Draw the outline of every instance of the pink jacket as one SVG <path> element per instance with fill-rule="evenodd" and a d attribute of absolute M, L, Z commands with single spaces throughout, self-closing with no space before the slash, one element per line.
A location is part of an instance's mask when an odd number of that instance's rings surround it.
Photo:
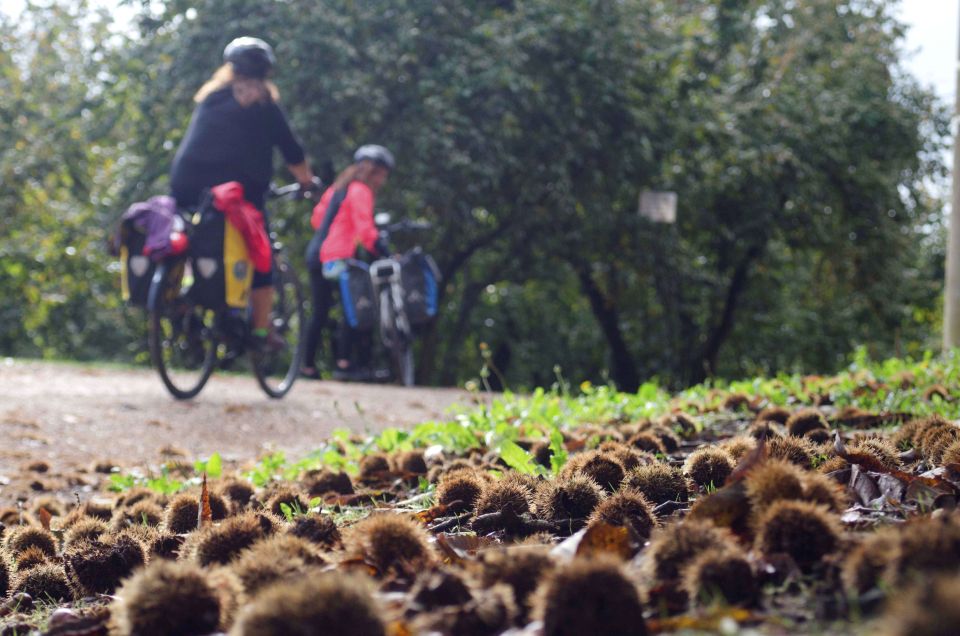
<path fill-rule="evenodd" d="M 359 181 L 353 181 L 348 186 L 346 195 L 323 243 L 320 252 L 320 260 L 324 263 L 337 260 L 355 257 L 358 245 L 362 245 L 372 253 L 379 234 L 373 221 L 374 195 L 370 187 Z M 313 211 L 311 222 L 314 229 L 318 228 L 322 222 L 334 192 L 332 187 L 326 190 Z"/>

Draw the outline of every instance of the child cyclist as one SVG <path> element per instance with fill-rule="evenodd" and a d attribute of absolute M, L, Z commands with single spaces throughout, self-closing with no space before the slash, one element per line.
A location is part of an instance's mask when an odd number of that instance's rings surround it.
<path fill-rule="evenodd" d="M 376 229 L 373 214 L 376 194 L 382 187 L 395 164 L 393 156 L 386 148 L 378 145 L 364 145 L 355 152 L 352 164 L 339 174 L 335 181 L 324 193 L 312 214 L 311 223 L 316 232 L 307 250 L 307 256 L 311 287 L 313 314 L 308 333 L 304 360 L 301 376 L 318 380 L 320 374 L 315 365 L 316 355 L 341 274 L 346 268 L 346 259 L 355 258 L 360 245 L 372 254 L 381 257 L 389 255 L 389 250 Z M 334 376 L 343 379 L 357 379 L 362 370 L 354 367 L 351 362 L 355 348 L 369 345 L 343 320 L 338 331 Z"/>

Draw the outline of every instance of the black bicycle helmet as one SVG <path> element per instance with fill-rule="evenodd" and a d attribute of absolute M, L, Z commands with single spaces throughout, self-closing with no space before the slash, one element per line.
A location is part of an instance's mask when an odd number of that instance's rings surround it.
<path fill-rule="evenodd" d="M 395 165 L 395 161 L 392 153 L 383 146 L 373 144 L 369 144 L 360 147 L 355 153 L 353 159 L 355 163 L 366 160 L 370 160 L 393 171 Z"/>
<path fill-rule="evenodd" d="M 224 61 L 232 64 L 235 72 L 242 76 L 259 79 L 264 79 L 275 64 L 275 57 L 271 46 L 261 39 L 253 37 L 238 37 L 229 43 L 224 50 L 223 57 Z"/>

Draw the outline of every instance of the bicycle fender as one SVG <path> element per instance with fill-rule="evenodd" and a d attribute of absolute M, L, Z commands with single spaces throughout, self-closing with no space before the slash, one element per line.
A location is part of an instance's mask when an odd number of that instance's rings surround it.
<path fill-rule="evenodd" d="M 157 267 L 152 278 L 149 289 L 147 299 L 147 311 L 154 311 L 157 307 L 163 281 L 166 275 L 167 267 L 166 263 L 160 263 Z"/>

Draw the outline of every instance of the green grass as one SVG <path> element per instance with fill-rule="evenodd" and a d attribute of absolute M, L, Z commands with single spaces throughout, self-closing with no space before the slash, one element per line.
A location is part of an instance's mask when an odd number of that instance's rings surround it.
<path fill-rule="evenodd" d="M 492 448 L 511 468 L 530 475 L 547 471 L 516 443 L 518 439 L 543 439 L 554 452 L 550 472 L 558 473 L 566 459 L 562 431 L 591 423 L 628 422 L 679 411 L 697 414 L 702 425 L 709 428 L 714 420 L 730 419 L 719 413 L 726 398 L 735 393 L 761 399 L 761 405 L 799 407 L 825 401 L 837 407 L 856 407 L 872 413 L 906 413 L 917 418 L 937 414 L 953 420 L 960 416 L 960 352 L 940 357 L 929 354 L 918 360 L 897 359 L 870 361 L 863 350 L 858 351 L 845 371 L 831 377 L 790 375 L 735 381 L 713 380 L 673 394 L 653 380 L 644 383 L 636 393 L 623 393 L 610 386 L 596 386 L 586 382 L 573 389 L 560 377 L 550 389 L 540 388 L 525 396 L 507 392 L 488 400 L 484 405 L 457 410 L 449 420 L 423 422 L 409 429 L 391 429 L 361 439 L 347 429 L 337 429 L 325 444 L 295 460 L 278 451 L 262 458 L 243 474 L 259 488 L 275 480 L 293 480 L 306 471 L 324 467 L 356 476 L 361 457 L 372 452 L 391 452 L 439 446 L 446 452 L 458 454 L 480 447 Z M 193 485 L 198 479 L 175 480 L 162 471 L 160 475 L 112 474 L 111 487 L 118 492 L 140 484 L 167 494 Z M 924 396 L 928 389 L 938 384 L 958 393 L 950 401 Z M 196 464 L 198 476 L 204 467 L 219 473 L 219 455 Z M 751 417 L 745 411 L 739 417 Z"/>

